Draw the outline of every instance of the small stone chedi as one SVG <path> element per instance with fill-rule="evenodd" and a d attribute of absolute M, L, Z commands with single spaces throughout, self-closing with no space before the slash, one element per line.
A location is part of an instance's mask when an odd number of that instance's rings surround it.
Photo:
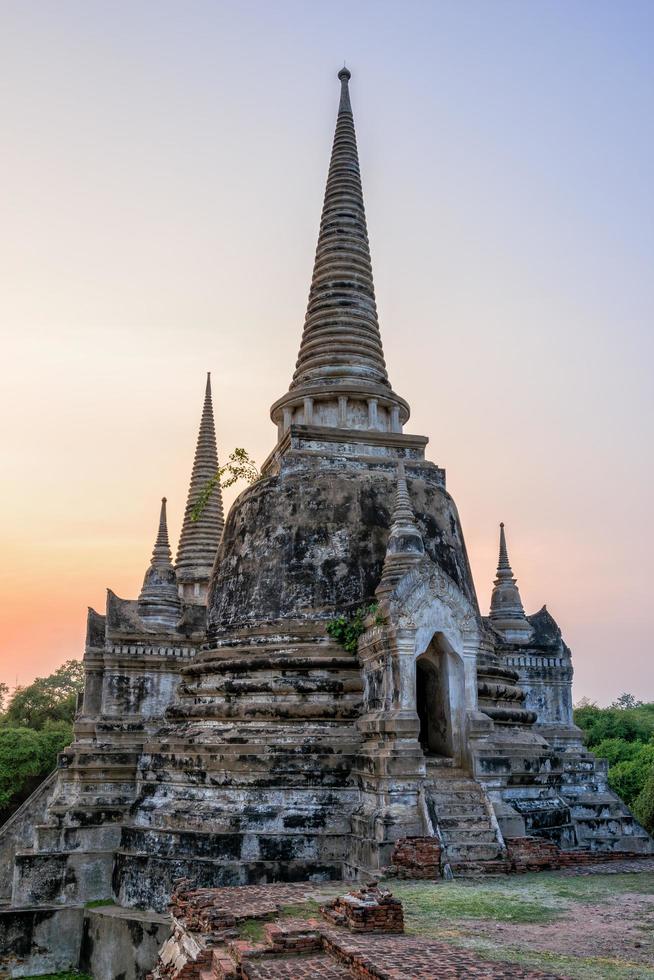
<path fill-rule="evenodd" d="M 304 329 L 291 386 L 270 409 L 278 437 L 257 481 L 239 495 L 224 524 L 220 491 L 215 489 L 199 521 L 192 521 L 194 504 L 218 466 L 209 383 L 176 563 L 170 557 L 164 499 L 154 553 L 138 600 L 124 600 L 109 592 L 104 616 L 89 610 L 85 689 L 75 726 L 75 742 L 62 754 L 58 770 L 0 833 L 3 897 L 14 906 L 81 903 L 110 897 L 127 906 L 165 907 L 176 879 L 187 878 L 199 886 L 368 877 L 388 866 L 398 840 L 432 838 L 453 873 L 506 862 L 507 841 L 538 836 L 564 850 L 653 853 L 653 842 L 607 785 L 605 765 L 585 750 L 572 719 L 571 654 L 547 608 L 525 615 L 501 526 L 498 569 L 488 618 L 480 613 L 457 510 L 446 488 L 445 470 L 424 458 L 428 438 L 404 432 L 411 409 L 389 382 L 378 321 L 347 69 L 339 72 L 341 94 Z M 362 607 L 371 610 L 356 652 L 347 652 L 327 631 L 331 621 Z"/>

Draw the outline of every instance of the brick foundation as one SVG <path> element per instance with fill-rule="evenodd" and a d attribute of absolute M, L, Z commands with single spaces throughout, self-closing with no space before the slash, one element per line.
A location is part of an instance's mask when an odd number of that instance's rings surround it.
<path fill-rule="evenodd" d="M 326 919 L 336 925 L 343 926 L 354 932 L 402 933 L 404 929 L 403 910 L 401 902 L 393 897 L 390 892 L 381 890 L 376 888 L 363 888 L 349 893 L 322 907 L 321 912 Z"/>
<path fill-rule="evenodd" d="M 518 873 L 547 870 L 554 870 L 615 862 L 633 861 L 634 854 L 627 852 L 600 852 L 581 849 L 561 850 L 556 844 L 543 838 L 533 837 L 506 838 L 507 854 L 511 872 Z"/>
<path fill-rule="evenodd" d="M 398 877 L 416 879 L 436 879 L 441 877 L 441 848 L 438 839 L 434 837 L 406 837 L 397 841 L 391 856 L 392 865 L 396 870 Z"/>

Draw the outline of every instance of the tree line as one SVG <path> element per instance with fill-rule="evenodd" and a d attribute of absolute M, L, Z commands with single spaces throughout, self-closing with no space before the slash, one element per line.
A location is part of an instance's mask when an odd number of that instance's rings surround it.
<path fill-rule="evenodd" d="M 24 801 L 42 780 L 55 768 L 58 754 L 72 739 L 77 696 L 83 687 L 83 664 L 76 660 L 68 660 L 48 677 L 39 677 L 29 685 L 17 688 L 10 697 L 7 684 L 0 683 L 0 825 Z"/>
<path fill-rule="evenodd" d="M 610 707 L 602 708 L 585 698 L 575 707 L 574 716 L 575 723 L 582 729 L 586 746 L 596 755 L 607 760 L 609 764 L 608 781 L 610 786 L 632 810 L 636 818 L 650 833 L 654 833 L 654 702 L 643 703 L 630 694 L 622 694 Z"/>

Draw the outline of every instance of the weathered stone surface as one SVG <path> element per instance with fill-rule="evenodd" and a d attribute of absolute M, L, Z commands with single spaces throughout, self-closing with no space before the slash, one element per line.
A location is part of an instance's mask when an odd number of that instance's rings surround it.
<path fill-rule="evenodd" d="M 15 978 L 66 971 L 77 968 L 82 930 L 83 911 L 81 907 L 57 909 L 43 907 L 26 909 L 0 909 L 0 976 Z"/>
<path fill-rule="evenodd" d="M 170 934 L 172 925 L 169 915 L 163 915 L 131 909 L 127 910 L 114 906 L 85 909 L 84 914 L 79 959 L 79 970 L 88 974 L 95 980 L 143 980 L 153 968 L 157 960 L 159 950 Z"/>

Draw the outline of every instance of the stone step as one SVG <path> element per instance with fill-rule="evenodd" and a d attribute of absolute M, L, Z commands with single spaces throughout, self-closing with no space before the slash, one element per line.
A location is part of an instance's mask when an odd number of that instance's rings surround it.
<path fill-rule="evenodd" d="M 435 789 L 426 785 L 425 791 L 437 806 L 446 807 L 450 805 L 483 805 L 483 797 L 480 792 L 463 790 L 454 792 Z"/>
<path fill-rule="evenodd" d="M 69 826 L 93 825 L 98 826 L 108 823 L 118 822 L 122 820 L 131 803 L 119 804 L 113 804 L 105 806 L 97 802 L 87 805 L 81 805 L 77 802 L 70 804 L 52 804 L 48 809 L 48 818 L 60 827 Z"/>
<path fill-rule="evenodd" d="M 211 788 L 256 788 L 262 790 L 284 786 L 288 789 L 298 788 L 314 791 L 332 788 L 336 789 L 350 785 L 351 766 L 345 764 L 333 769 L 309 764 L 292 769 L 271 771 L 270 767 L 259 770 L 247 770 L 232 772 L 225 770 L 207 770 L 186 766 L 177 770 L 155 765 L 156 780 L 147 768 L 142 766 L 137 777 L 138 782 L 160 785 L 166 783 L 181 788 L 187 785 L 205 784 Z"/>
<path fill-rule="evenodd" d="M 438 819 L 439 826 L 441 830 L 445 830 L 449 828 L 468 828 L 472 830 L 493 830 L 493 825 L 485 812 L 478 816 L 458 815 L 451 815 L 448 813 Z"/>
<path fill-rule="evenodd" d="M 251 737 L 247 742 L 235 737 L 202 741 L 197 739 L 179 740 L 173 741 L 165 738 L 149 740 L 143 748 L 143 755 L 203 755 L 246 756 L 306 755 L 308 750 L 311 754 L 340 755 L 354 755 L 360 747 L 356 734 L 349 728 L 345 731 L 327 731 L 311 738 L 297 731 L 294 735 L 278 736 L 273 731 L 259 738 Z M 274 742 L 266 741 L 266 737 L 271 740 L 279 736 L 279 741 Z"/>
<path fill-rule="evenodd" d="M 426 780 L 424 788 L 432 794 L 449 798 L 463 795 L 483 799 L 483 790 L 475 784 L 468 781 L 449 784 L 447 781 L 430 782 Z"/>
<path fill-rule="evenodd" d="M 142 797 L 139 801 L 139 811 L 166 809 L 172 806 L 177 810 L 187 809 L 193 813 L 202 808 L 208 815 L 215 814 L 261 812 L 262 808 L 269 812 L 281 813 L 284 809 L 292 811 L 324 810 L 325 812 L 346 805 L 356 806 L 358 799 L 357 790 L 349 785 L 338 788 L 307 785 L 291 786 L 281 783 L 261 794 L 257 788 L 237 786 L 178 784 L 173 786 L 153 781 L 144 782 Z"/>
<path fill-rule="evenodd" d="M 128 826 L 122 830 L 119 850 L 165 858 L 205 858 L 217 861 L 249 861 L 318 860 L 339 861 L 345 858 L 348 840 L 341 832 L 331 833 L 321 830 L 312 833 L 290 832 L 210 833 L 185 830 L 178 832 L 152 829 L 148 830 Z"/>
<path fill-rule="evenodd" d="M 237 833 L 253 831 L 286 832 L 320 832 L 329 830 L 335 833 L 350 834 L 350 814 L 357 801 L 353 790 L 347 789 L 340 792 L 327 794 L 311 792 L 289 794 L 287 803 L 263 797 L 238 790 L 229 801 L 225 799 L 226 790 L 202 793 L 181 799 L 179 795 L 160 793 L 145 798 L 138 806 L 138 826 L 144 829 L 167 829 L 184 828 L 192 831 L 201 830 L 213 833 Z"/>
<path fill-rule="evenodd" d="M 480 829 L 476 829 L 452 827 L 444 828 L 441 821 L 438 825 L 444 840 L 448 846 L 452 843 L 487 843 L 493 845 L 497 843 L 494 831 L 490 824 L 486 827 Z"/>
<path fill-rule="evenodd" d="M 435 808 L 438 818 L 442 816 L 455 818 L 462 817 L 477 820 L 482 820 L 488 816 L 486 809 L 483 805 L 479 804 L 475 805 L 465 803 L 463 804 L 456 803 L 444 804 L 435 804 Z"/>
<path fill-rule="evenodd" d="M 167 771 L 171 774 L 181 771 L 187 774 L 195 772 L 244 776 L 261 773 L 273 775 L 278 777 L 299 772 L 308 775 L 314 774 L 318 777 L 330 771 L 351 771 L 355 756 L 337 753 L 276 755 L 261 754 L 222 755 L 218 754 L 198 756 L 194 754 L 174 756 L 163 755 L 153 758 L 158 772 Z M 141 770 L 148 765 L 141 764 Z"/>
<path fill-rule="evenodd" d="M 445 847 L 447 862 L 469 860 L 479 862 L 499 859 L 503 856 L 501 846 L 496 842 L 457 842 L 447 843 Z"/>
<path fill-rule="evenodd" d="M 511 869 L 510 862 L 502 856 L 494 860 L 481 862 L 472 860 L 466 861 L 454 861 L 450 862 L 450 868 L 455 878 L 463 878 L 496 877 L 504 876 L 510 873 Z"/>

